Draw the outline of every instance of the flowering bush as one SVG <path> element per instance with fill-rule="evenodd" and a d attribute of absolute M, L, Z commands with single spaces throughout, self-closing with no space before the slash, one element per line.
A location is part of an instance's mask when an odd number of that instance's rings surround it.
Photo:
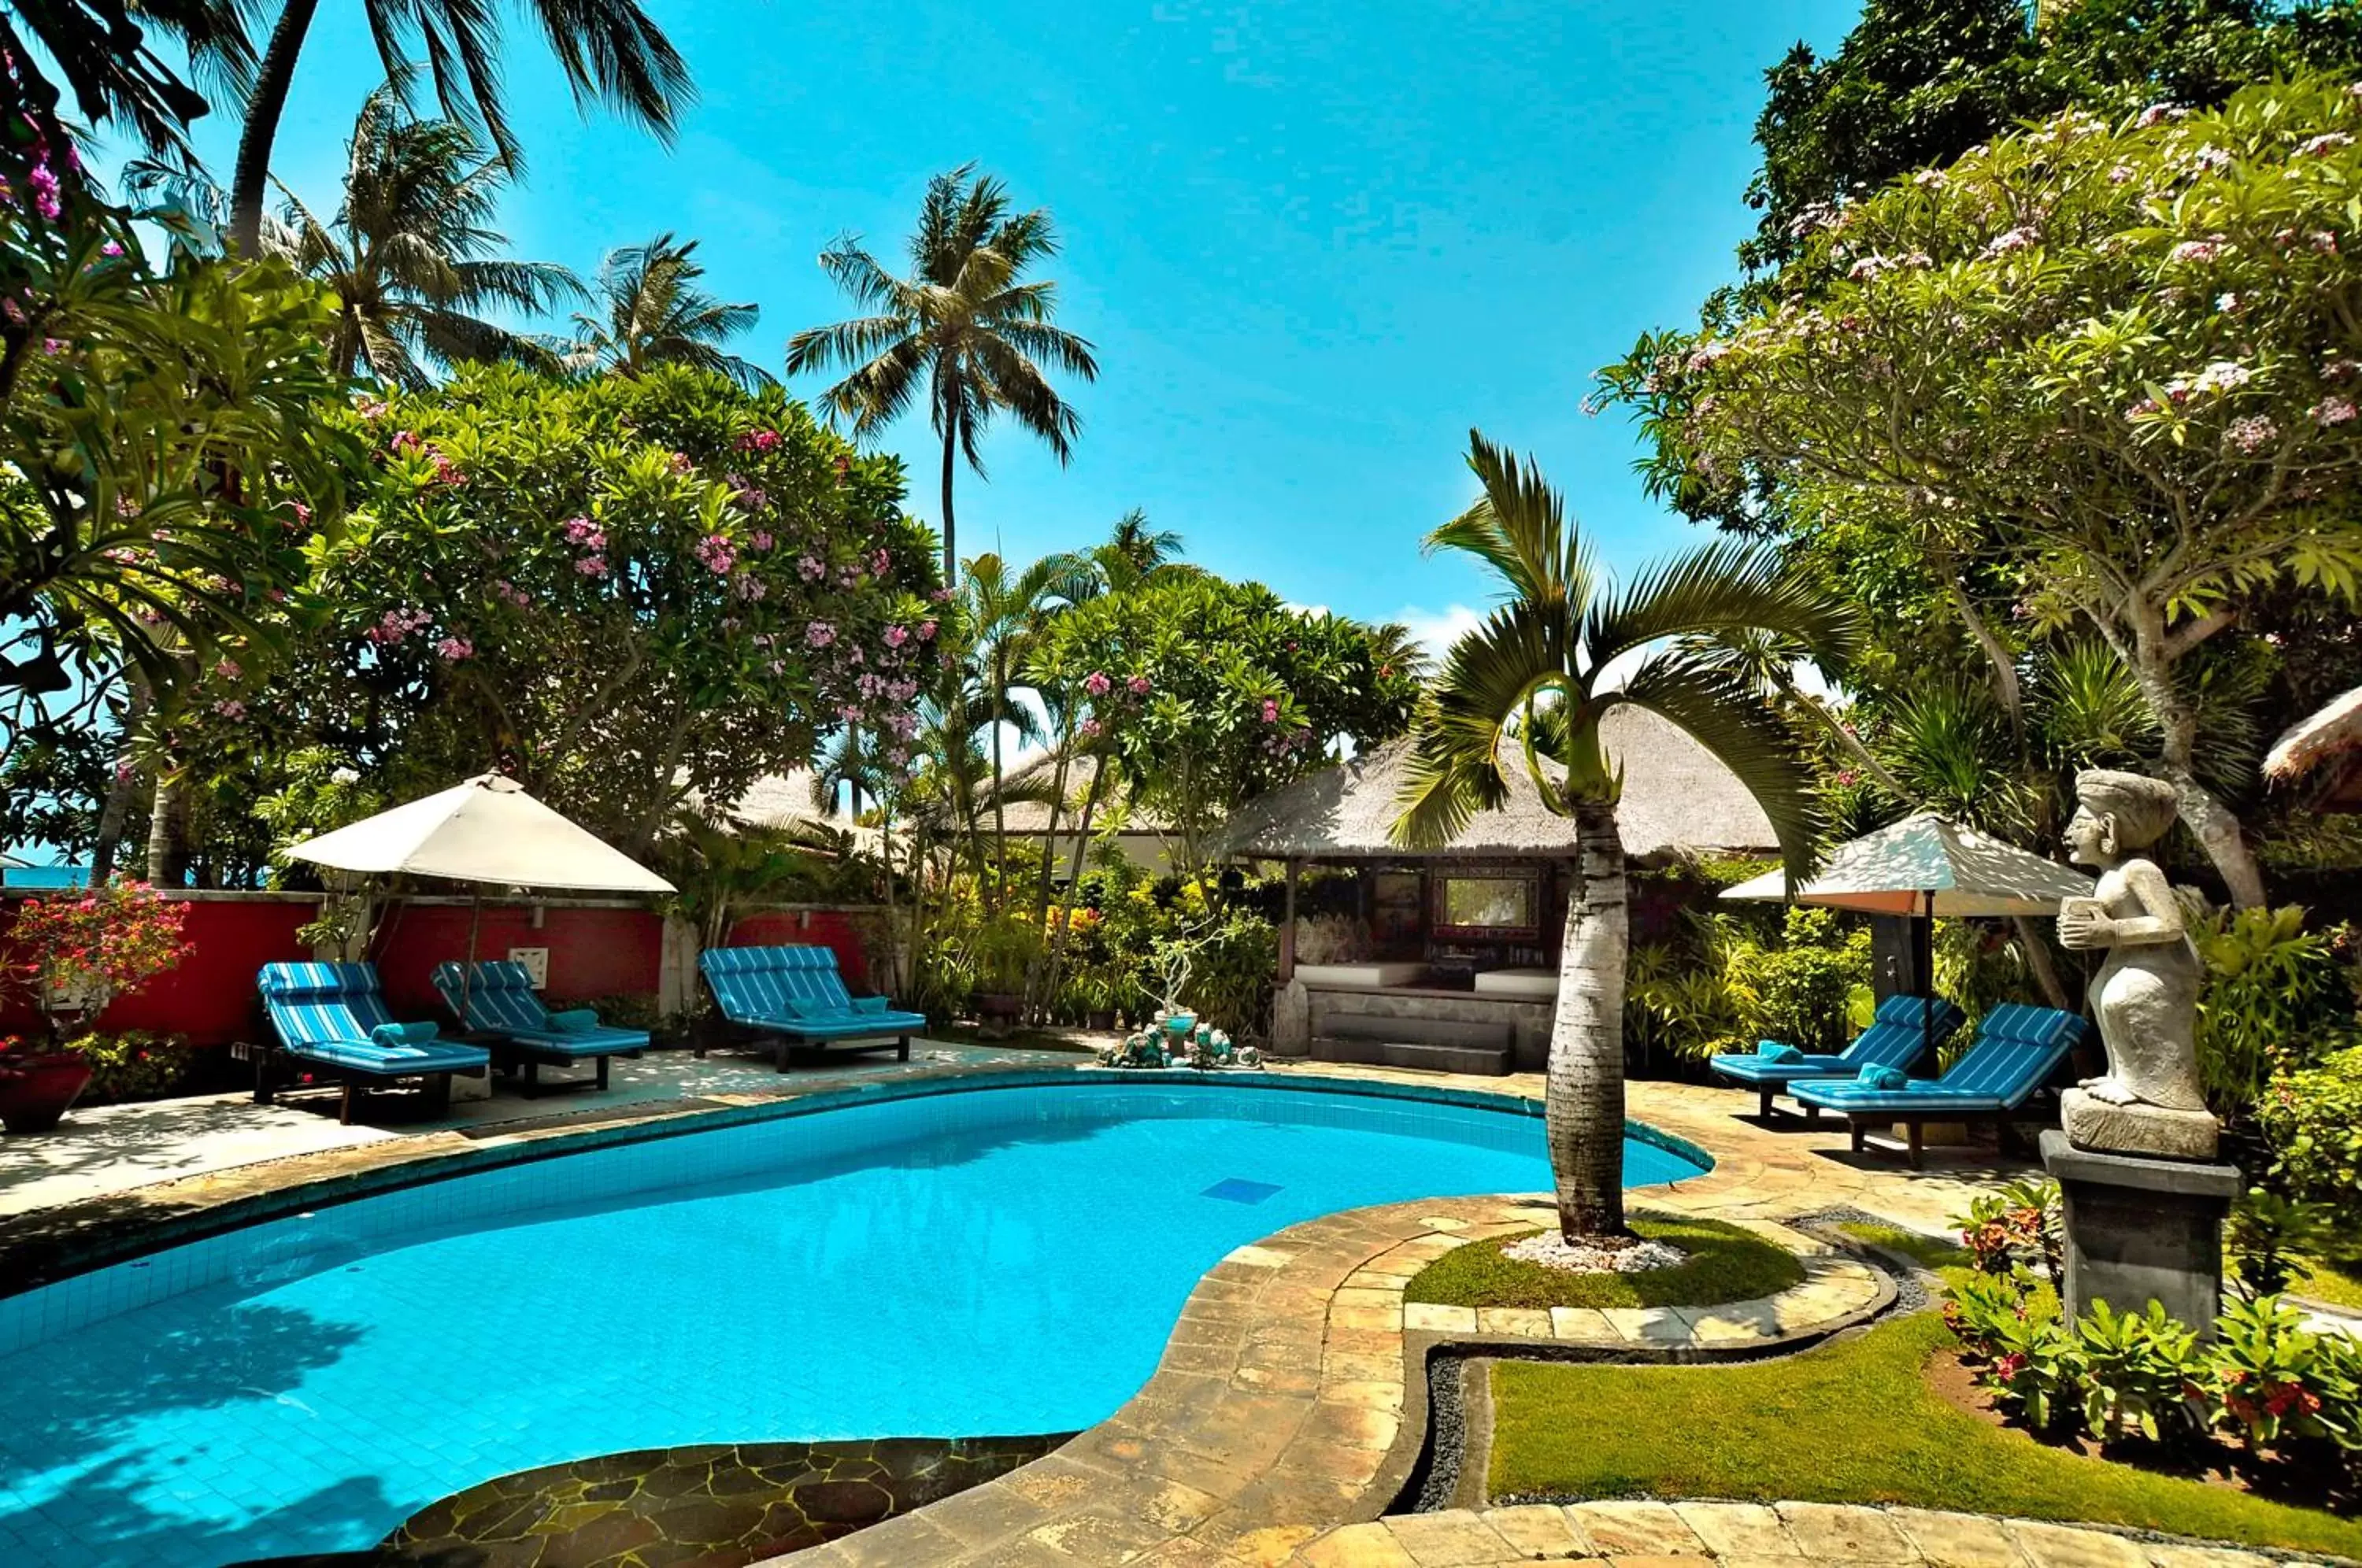
<path fill-rule="evenodd" d="M 350 477 L 355 502 L 348 531 L 321 547 L 308 591 L 283 612 L 295 655 L 265 683 L 218 684 L 245 709 L 242 724 L 210 728 L 221 771 L 281 769 L 282 758 L 331 740 L 374 790 L 397 798 L 497 764 L 556 806 L 617 843 L 643 845 L 688 797 L 732 801 L 756 778 L 805 761 L 820 735 L 849 723 L 878 737 L 881 765 L 907 763 L 922 679 L 932 668 L 933 540 L 900 511 L 901 472 L 894 458 L 859 455 L 778 391 L 745 393 L 720 376 L 671 368 L 638 379 L 550 380 L 511 367 L 477 366 L 432 389 L 360 399 L 338 421 L 369 455 Z"/>
<path fill-rule="evenodd" d="M 2256 1106 L 2256 1119 L 2274 1158 L 2271 1177 L 2295 1194 L 2332 1207 L 2345 1233 L 2352 1236 L 2362 1223 L 2362 1045 L 2336 1052 L 2313 1067 L 2285 1073 L 2272 1082 Z"/>
<path fill-rule="evenodd" d="M 115 881 L 80 893 L 25 900 L 7 933 L 0 971 L 10 984 L 27 992 L 43 1013 L 52 1040 L 58 1030 L 56 1014 L 66 1011 L 97 1012 L 116 996 L 135 990 L 179 964 L 189 949 L 182 935 L 187 906 L 171 901 L 140 882 Z"/>

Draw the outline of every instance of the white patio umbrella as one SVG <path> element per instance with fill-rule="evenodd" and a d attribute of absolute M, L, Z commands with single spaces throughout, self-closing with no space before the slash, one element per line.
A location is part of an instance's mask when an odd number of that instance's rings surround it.
<path fill-rule="evenodd" d="M 1729 888 L 1720 896 L 1729 900 L 1787 900 L 1880 914 L 1912 916 L 1919 922 L 1923 972 L 1932 980 L 1931 922 L 1936 916 L 1999 917 L 2055 914 L 2061 899 L 2092 896 L 2095 883 L 2080 872 L 1933 813 L 1920 812 L 1837 847 L 1819 874 L 1790 891 L 1778 870 Z"/>
<path fill-rule="evenodd" d="M 291 847 L 288 855 L 335 869 L 367 874 L 407 873 L 479 884 L 549 890 L 663 893 L 675 891 L 673 885 L 527 794 L 515 780 L 487 773 L 433 795 L 404 804 Z M 461 1000 L 462 1022 L 475 954 L 481 895 L 473 901 Z"/>

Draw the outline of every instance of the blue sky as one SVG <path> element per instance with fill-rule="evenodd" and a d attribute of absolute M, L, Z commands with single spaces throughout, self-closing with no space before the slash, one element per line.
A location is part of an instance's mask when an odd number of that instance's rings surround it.
<path fill-rule="evenodd" d="M 505 215 L 517 252 L 592 271 L 603 248 L 669 229 L 700 238 L 718 293 L 761 304 L 762 324 L 740 349 L 776 370 L 789 333 L 845 314 L 813 259 L 831 237 L 853 230 L 895 259 L 929 174 L 973 159 L 1059 220 L 1063 323 L 1098 345 L 1100 380 L 1070 389 L 1087 425 L 1071 469 L 1006 426 L 988 442 L 988 484 L 963 473 L 958 499 L 963 554 L 996 547 L 1022 558 L 1097 539 L 1130 506 L 1186 535 L 1191 556 L 1227 575 L 1260 578 L 1293 601 L 1432 628 L 1488 591 L 1464 566 L 1420 558 L 1418 538 L 1465 502 L 1464 436 L 1470 425 L 1540 458 L 1616 565 L 1628 567 L 1683 542 L 1686 531 L 1639 493 L 1628 424 L 1579 412 L 1592 373 L 1650 326 L 1683 323 L 1733 265 L 1763 72 L 1797 38 L 1833 46 L 1857 13 L 1835 0 L 1501 0 L 1215 5 L 1160 0 L 1058 6 L 1003 0 L 879 0 L 863 5 L 650 0 L 696 73 L 702 93 L 672 150 L 612 119 L 579 116 L 529 26 L 512 26 L 512 100 L 530 162 Z M 308 199 L 331 202 L 343 138 L 378 69 L 352 0 L 328 0 L 314 26 L 277 153 L 279 175 Z M 935 448 L 921 414 L 885 441 L 911 461 L 913 511 L 933 519 Z M 200 138 L 216 170 L 228 169 L 230 125 Z"/>

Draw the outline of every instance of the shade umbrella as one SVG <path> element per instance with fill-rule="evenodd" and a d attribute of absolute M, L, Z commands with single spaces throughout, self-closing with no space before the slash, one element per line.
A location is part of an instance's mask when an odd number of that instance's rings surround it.
<path fill-rule="evenodd" d="M 380 875 L 404 873 L 473 883 L 547 890 L 669 893 L 674 886 L 526 793 L 514 779 L 488 773 L 294 845 L 286 854 L 335 870 Z M 462 1024 L 476 948 L 481 894 L 473 899 L 461 999 Z"/>
<path fill-rule="evenodd" d="M 2063 899 L 2092 896 L 2095 884 L 2081 873 L 1934 813 L 1920 812 L 1838 846 L 1818 874 L 1790 890 L 1783 872 L 1771 872 L 1727 889 L 1721 897 L 1731 900 L 1787 900 L 1878 914 L 1913 916 L 1922 973 L 1932 982 L 1932 919 L 1937 916 L 1993 917 L 2054 914 Z M 1926 1010 L 1923 1010 L 1923 1033 L 1932 1027 Z"/>

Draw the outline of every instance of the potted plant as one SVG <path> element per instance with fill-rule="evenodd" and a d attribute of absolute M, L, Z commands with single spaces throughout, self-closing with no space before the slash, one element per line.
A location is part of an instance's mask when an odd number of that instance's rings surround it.
<path fill-rule="evenodd" d="M 1020 1021 L 1023 1007 L 1023 989 L 1040 939 L 1027 921 L 1004 915 L 988 919 L 977 930 L 974 945 L 977 1014 L 984 1033 L 996 1038 Z"/>
<path fill-rule="evenodd" d="M 11 1132 L 39 1132 L 54 1128 L 91 1079 L 92 1065 L 83 1054 L 61 1048 L 70 1029 L 95 1017 L 117 996 L 133 991 L 179 964 L 188 949 L 183 934 L 185 906 L 171 902 L 143 884 L 123 880 L 72 895 L 28 899 L 20 905 L 0 953 L 0 982 L 29 998 L 42 1015 L 43 1032 L 36 1042 L 10 1037 L 0 1043 L 0 1122 Z"/>

